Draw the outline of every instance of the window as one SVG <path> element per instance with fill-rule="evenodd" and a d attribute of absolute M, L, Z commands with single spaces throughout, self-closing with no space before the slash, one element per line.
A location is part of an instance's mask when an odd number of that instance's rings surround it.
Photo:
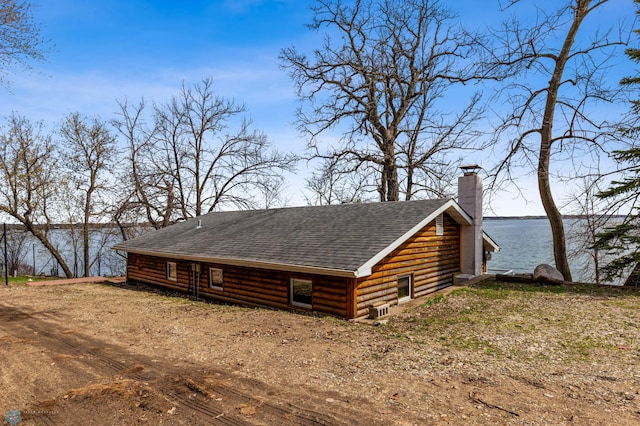
<path fill-rule="evenodd" d="M 291 279 L 290 288 L 290 303 L 293 305 L 308 308 L 312 308 L 312 281 L 308 280 L 295 279 Z"/>
<path fill-rule="evenodd" d="M 436 236 L 441 236 L 444 234 L 443 215 L 444 214 L 439 214 L 436 218 Z"/>
<path fill-rule="evenodd" d="M 398 302 L 405 301 L 411 298 L 411 276 L 404 276 L 398 278 Z"/>
<path fill-rule="evenodd" d="M 176 262 L 167 262 L 166 267 L 166 278 L 171 281 L 177 281 L 177 266 Z"/>
<path fill-rule="evenodd" d="M 222 290 L 223 288 L 223 269 L 210 267 L 209 270 L 209 287 L 213 289 Z"/>

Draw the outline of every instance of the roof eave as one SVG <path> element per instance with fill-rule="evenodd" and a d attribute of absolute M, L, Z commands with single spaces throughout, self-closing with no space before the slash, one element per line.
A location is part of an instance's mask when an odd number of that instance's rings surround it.
<path fill-rule="evenodd" d="M 498 252 L 500 251 L 500 247 L 487 233 L 483 231 L 482 236 L 483 234 L 483 242 L 489 249 L 489 251 L 494 252 Z"/>
<path fill-rule="evenodd" d="M 184 260 L 198 262 L 212 263 L 226 265 L 248 267 L 263 269 L 284 271 L 288 272 L 303 273 L 338 277 L 357 278 L 357 271 L 320 267 L 282 263 L 269 262 L 254 260 L 230 258 L 222 258 L 179 254 L 123 247 L 117 245 L 111 248 L 117 251 L 121 251 L 143 255 L 159 257 L 170 259 Z"/>

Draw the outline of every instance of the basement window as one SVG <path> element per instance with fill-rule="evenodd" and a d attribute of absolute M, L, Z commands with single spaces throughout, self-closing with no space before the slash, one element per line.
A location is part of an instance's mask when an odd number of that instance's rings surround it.
<path fill-rule="evenodd" d="M 436 218 L 436 236 L 443 236 L 444 232 L 443 215 L 444 214 L 439 214 Z"/>
<path fill-rule="evenodd" d="M 403 276 L 398 278 L 397 288 L 397 292 L 398 302 L 400 303 L 411 299 L 412 288 L 412 278 L 409 274 L 408 276 Z"/>
<path fill-rule="evenodd" d="M 290 304 L 297 306 L 312 309 L 312 280 L 291 279 L 290 286 Z"/>
<path fill-rule="evenodd" d="M 177 281 L 177 266 L 176 262 L 167 262 L 166 267 L 166 278 L 171 281 Z"/>
<path fill-rule="evenodd" d="M 210 267 L 209 270 L 209 288 L 219 290 L 223 290 L 223 269 Z"/>

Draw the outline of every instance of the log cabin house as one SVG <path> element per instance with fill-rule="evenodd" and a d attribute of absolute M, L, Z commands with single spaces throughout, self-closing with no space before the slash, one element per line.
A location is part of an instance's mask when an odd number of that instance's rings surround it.
<path fill-rule="evenodd" d="M 383 315 L 389 306 L 420 297 L 452 285 L 455 277 L 469 278 L 484 273 L 488 253 L 500 249 L 482 230 L 481 181 L 475 172 L 466 173 L 459 180 L 459 203 L 451 199 L 297 207 L 260 210 L 214 212 L 151 232 L 113 247 L 127 254 L 127 281 L 145 283 L 188 292 L 196 296 L 241 304 L 314 311 L 349 319 Z"/>

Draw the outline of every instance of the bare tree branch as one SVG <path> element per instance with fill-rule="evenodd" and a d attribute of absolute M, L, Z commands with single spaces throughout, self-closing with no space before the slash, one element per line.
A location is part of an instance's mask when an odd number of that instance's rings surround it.
<path fill-rule="evenodd" d="M 478 95 L 462 101 L 460 113 L 445 113 L 438 110 L 449 88 L 478 78 L 471 64 L 476 41 L 456 25 L 456 16 L 435 0 L 360 0 L 348 3 L 337 0 L 322 0 L 315 3 L 313 20 L 309 27 L 313 30 L 327 30 L 323 44 L 309 56 L 291 47 L 282 50 L 280 56 L 282 67 L 289 71 L 301 102 L 297 115 L 298 129 L 309 138 L 307 146 L 312 158 L 330 161 L 335 167 L 322 170 L 316 178 L 325 175 L 326 170 L 349 169 L 338 165 L 338 161 L 367 163 L 360 169 L 378 173 L 376 189 L 381 201 L 399 200 L 402 191 L 406 200 L 423 191 L 431 195 L 430 189 L 445 185 L 416 182 L 421 176 L 450 183 L 451 176 L 438 173 L 451 168 L 440 168 L 445 154 L 478 147 L 473 125 L 481 113 Z M 342 132 L 341 146 L 324 149 L 320 136 L 335 130 Z"/>
<path fill-rule="evenodd" d="M 58 157 L 50 136 L 43 134 L 42 125 L 35 125 L 25 118 L 13 115 L 7 119 L 7 123 L 0 131 L 0 146 L 2 150 L 0 157 L 0 211 L 7 213 L 25 226 L 27 230 L 43 244 L 62 268 L 67 277 L 71 277 L 72 273 L 61 254 L 52 242 L 49 234 L 53 227 L 55 218 L 58 213 L 58 203 L 61 186 L 58 172 Z"/>
<path fill-rule="evenodd" d="M 0 85 L 8 85 L 7 75 L 16 65 L 29 70 L 29 61 L 34 60 L 44 60 L 43 52 L 48 42 L 40 36 L 40 25 L 34 20 L 30 2 L 21 0 L 0 0 Z"/>
<path fill-rule="evenodd" d="M 132 209 L 142 206 L 150 223 L 155 227 L 163 227 L 176 221 L 204 214 L 227 205 L 243 208 L 251 208 L 274 202 L 283 181 L 283 172 L 293 170 L 297 159 L 292 155 L 282 153 L 272 148 L 265 134 L 251 128 L 251 123 L 242 117 L 245 107 L 237 102 L 214 95 L 212 79 L 207 78 L 192 86 L 182 85 L 179 94 L 166 103 L 153 105 L 153 126 L 149 126 L 141 120 L 143 105 L 130 112 L 126 104 L 120 106 L 123 110 L 116 126 L 129 142 L 130 177 L 136 189 L 127 199 L 126 205 Z"/>
<path fill-rule="evenodd" d="M 623 37 L 612 38 L 612 30 L 589 36 L 580 32 L 584 22 L 594 10 L 605 6 L 608 1 L 566 0 L 554 13 L 538 9 L 537 21 L 532 25 L 524 26 L 515 18 L 504 23 L 500 29 L 490 32 L 495 41 L 485 45 L 485 61 L 482 65 L 483 75 L 490 75 L 505 83 L 495 99 L 497 103 L 505 99 L 512 107 L 496 127 L 496 141 L 503 139 L 512 140 L 505 155 L 491 173 L 495 183 L 500 181 L 500 174 L 511 176 L 511 168 L 522 163 L 535 164 L 541 201 L 551 224 L 556 267 L 568 281 L 572 279 L 568 261 L 563 220 L 552 193 L 551 176 L 552 159 L 571 158 L 576 162 L 582 153 L 606 152 L 605 145 L 621 136 L 614 131 L 616 126 L 605 119 L 596 119 L 595 108 L 602 103 L 612 103 L 620 99 L 620 90 L 610 87 L 606 75 L 611 57 L 627 42 Z M 513 0 L 503 4 L 503 8 L 517 11 L 520 2 Z"/>

